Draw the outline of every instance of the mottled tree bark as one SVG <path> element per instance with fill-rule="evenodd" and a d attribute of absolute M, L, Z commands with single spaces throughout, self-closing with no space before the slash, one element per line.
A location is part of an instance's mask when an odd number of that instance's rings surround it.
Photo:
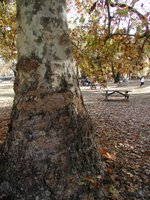
<path fill-rule="evenodd" d="M 101 195 L 100 190 L 100 182 L 99 178 L 102 174 L 101 170 L 101 164 L 93 138 L 91 122 L 87 112 L 84 106 L 82 96 L 75 76 L 72 67 L 72 61 L 71 42 L 67 30 L 67 23 L 65 11 L 65 1 L 61 0 L 17 0 L 17 38 L 18 60 L 16 72 L 16 77 L 14 85 L 15 95 L 7 144 L 7 157 L 5 157 L 5 163 L 3 171 L 0 189 L 2 195 L 12 199 L 19 200 L 71 200 L 100 199 Z"/>

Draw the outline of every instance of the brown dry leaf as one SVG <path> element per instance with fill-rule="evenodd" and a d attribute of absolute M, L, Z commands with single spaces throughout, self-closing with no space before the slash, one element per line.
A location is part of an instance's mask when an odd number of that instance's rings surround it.
<path fill-rule="evenodd" d="M 112 184 L 109 189 L 109 191 L 111 194 L 111 199 L 114 200 L 119 200 L 120 199 L 119 194 L 119 192 Z"/>
<path fill-rule="evenodd" d="M 101 156 L 103 157 L 114 161 L 116 158 L 115 153 L 110 153 L 104 148 L 100 148 L 100 150 L 99 151 Z"/>
<path fill-rule="evenodd" d="M 99 186 L 99 182 L 92 177 L 91 176 L 87 176 L 84 178 L 84 182 L 85 181 L 89 183 L 90 183 L 91 186 L 95 188 L 98 188 Z"/>

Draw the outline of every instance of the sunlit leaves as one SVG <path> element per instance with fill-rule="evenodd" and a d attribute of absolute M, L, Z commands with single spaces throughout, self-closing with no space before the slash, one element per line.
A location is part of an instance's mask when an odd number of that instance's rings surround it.
<path fill-rule="evenodd" d="M 16 47 L 15 43 L 16 31 L 16 7 L 14 2 L 13 1 L 9 1 L 9 3 L 5 3 L 4 1 L 2 2 L 0 2 L 0 41 L 1 39 L 0 48 L 0 53 L 6 61 L 7 60 L 8 60 L 16 57 Z"/>
<path fill-rule="evenodd" d="M 112 65 L 115 69 L 117 74 L 117 70 L 123 74 L 137 70 L 142 68 L 144 63 L 143 59 L 149 54 L 148 46 L 147 45 L 149 40 L 148 37 L 148 14 L 143 15 L 134 7 L 139 0 L 125 1 L 111 1 L 107 0 L 103 1 L 97 1 L 87 0 L 87 9 L 84 9 L 85 5 L 85 1 L 77 1 L 78 3 L 79 12 L 81 11 L 80 25 L 72 30 L 70 34 L 75 33 L 79 36 L 77 37 L 72 37 L 73 44 L 76 44 L 74 51 L 74 57 L 78 60 L 77 62 L 79 65 L 88 76 L 92 76 L 103 77 L 109 73 L 110 73 Z"/>
<path fill-rule="evenodd" d="M 79 21 L 79 22 L 84 23 L 85 21 L 85 17 L 82 15 Z"/>
<path fill-rule="evenodd" d="M 123 8 L 125 9 L 119 9 L 117 12 L 118 15 L 123 16 L 127 16 L 128 14 L 128 7 Z"/>

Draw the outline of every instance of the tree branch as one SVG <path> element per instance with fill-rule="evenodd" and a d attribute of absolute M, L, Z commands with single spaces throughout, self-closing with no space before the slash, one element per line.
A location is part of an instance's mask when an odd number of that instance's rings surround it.
<path fill-rule="evenodd" d="M 141 20 L 145 22 L 146 30 L 146 32 L 149 30 L 148 23 L 144 15 L 141 14 L 141 13 L 131 6 L 126 5 L 128 4 L 120 3 L 115 3 L 111 2 L 110 5 L 111 7 L 115 7 L 118 6 L 120 8 L 128 8 L 128 10 L 138 15 Z"/>
<path fill-rule="evenodd" d="M 111 31 L 111 22 L 112 18 L 110 14 L 109 0 L 106 0 L 106 4 L 108 16 L 108 37 L 110 35 Z"/>

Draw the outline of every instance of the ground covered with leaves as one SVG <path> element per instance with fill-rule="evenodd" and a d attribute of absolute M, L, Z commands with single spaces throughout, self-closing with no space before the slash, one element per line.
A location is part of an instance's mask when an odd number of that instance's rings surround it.
<path fill-rule="evenodd" d="M 113 97 L 106 102 L 104 94 L 100 89 L 90 90 L 90 88 L 81 88 L 86 106 L 93 123 L 94 134 L 98 145 L 98 149 L 104 163 L 105 169 L 105 175 L 102 186 L 107 200 L 150 200 L 150 184 L 149 180 L 150 174 L 150 106 L 150 92 L 141 93 L 139 92 L 132 94 L 129 101 L 125 101 L 122 97 Z M 12 105 L 12 91 L 8 91 L 3 94 L 3 97 L 0 101 L 0 151 L 3 146 L 3 144 L 7 137 L 8 125 L 10 118 L 10 113 Z"/>
<path fill-rule="evenodd" d="M 92 119 L 94 132 L 99 147 L 99 151 L 103 160 L 105 163 L 105 176 L 103 181 L 103 185 L 105 193 L 108 199 L 119 200 L 146 200 L 150 199 L 150 93 L 136 93 L 132 94 L 129 101 L 124 100 L 123 97 L 110 97 L 108 101 L 106 101 L 103 93 L 97 90 L 83 89 L 82 91 L 87 109 Z"/>

